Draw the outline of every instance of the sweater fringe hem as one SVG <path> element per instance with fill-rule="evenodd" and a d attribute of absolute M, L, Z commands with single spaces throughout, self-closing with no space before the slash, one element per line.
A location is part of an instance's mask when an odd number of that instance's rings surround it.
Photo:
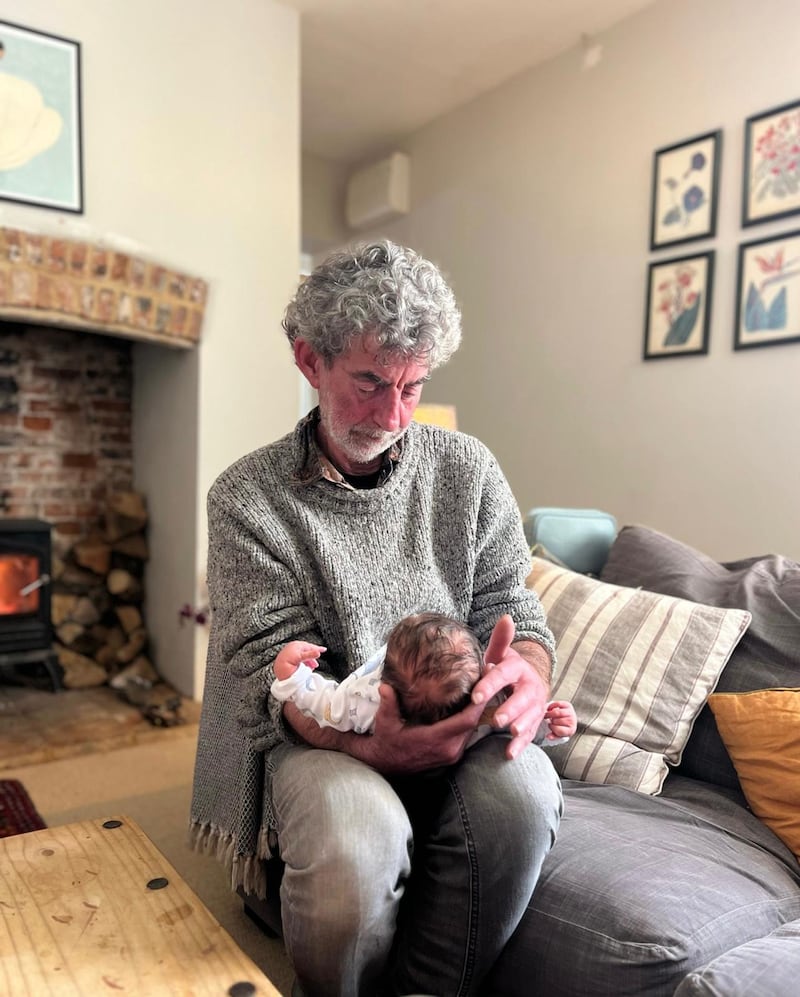
<path fill-rule="evenodd" d="M 266 899 L 267 886 L 266 861 L 272 854 L 270 843 L 270 832 L 262 828 L 259 834 L 255 854 L 238 854 L 236 836 L 214 824 L 192 821 L 189 830 L 189 846 L 198 853 L 212 856 L 225 866 L 230 875 L 230 885 L 232 890 L 236 891 L 241 888 L 245 893 L 254 895 L 260 899 Z"/>

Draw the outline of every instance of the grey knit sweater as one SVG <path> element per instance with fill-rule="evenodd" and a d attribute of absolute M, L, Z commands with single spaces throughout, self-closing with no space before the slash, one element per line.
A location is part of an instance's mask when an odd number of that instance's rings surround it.
<path fill-rule="evenodd" d="M 327 646 L 320 670 L 340 680 L 376 651 L 400 617 L 424 610 L 446 613 L 468 623 L 485 647 L 495 621 L 506 611 L 515 619 L 517 637 L 538 641 L 554 656 L 554 644 L 538 598 L 524 586 L 530 562 L 517 504 L 493 456 L 477 439 L 413 422 L 405 435 L 402 455 L 388 479 L 376 489 L 350 490 L 307 470 L 315 465 L 311 423 L 305 419 L 291 434 L 244 457 L 221 474 L 210 490 L 208 581 L 212 617 L 192 808 L 192 836 L 196 847 L 209 850 L 232 866 L 232 885 L 263 894 L 262 858 L 267 855 L 272 810 L 265 785 L 265 752 L 293 735 L 281 717 L 281 704 L 269 697 L 275 656 L 287 640 L 302 639 Z"/>

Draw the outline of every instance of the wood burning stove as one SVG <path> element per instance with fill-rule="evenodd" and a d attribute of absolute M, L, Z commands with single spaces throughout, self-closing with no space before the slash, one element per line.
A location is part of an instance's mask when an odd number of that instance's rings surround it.
<path fill-rule="evenodd" d="M 55 690 L 61 687 L 60 672 L 52 647 L 50 570 L 51 572 L 51 546 L 50 523 L 36 519 L 10 519 L 0 519 L 0 669 L 13 669 L 39 663 L 46 668 Z"/>

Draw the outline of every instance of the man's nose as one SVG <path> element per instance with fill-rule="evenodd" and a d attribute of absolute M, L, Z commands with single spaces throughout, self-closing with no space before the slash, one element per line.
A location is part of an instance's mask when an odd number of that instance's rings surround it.
<path fill-rule="evenodd" d="M 374 418 L 378 426 L 384 431 L 395 432 L 401 425 L 401 402 L 400 391 L 387 390 L 382 393 L 374 412 Z"/>

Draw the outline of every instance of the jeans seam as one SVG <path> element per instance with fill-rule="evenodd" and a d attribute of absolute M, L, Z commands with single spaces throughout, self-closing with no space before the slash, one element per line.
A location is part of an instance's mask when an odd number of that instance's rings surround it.
<path fill-rule="evenodd" d="M 457 991 L 456 997 L 460 997 L 467 994 L 474 973 L 475 953 L 477 942 L 477 932 L 480 890 L 477 858 L 467 810 L 455 779 L 450 778 L 450 783 L 458 808 L 464 831 L 464 837 L 470 872 L 469 881 L 469 922 L 467 948 L 465 953 L 461 979 Z"/>

